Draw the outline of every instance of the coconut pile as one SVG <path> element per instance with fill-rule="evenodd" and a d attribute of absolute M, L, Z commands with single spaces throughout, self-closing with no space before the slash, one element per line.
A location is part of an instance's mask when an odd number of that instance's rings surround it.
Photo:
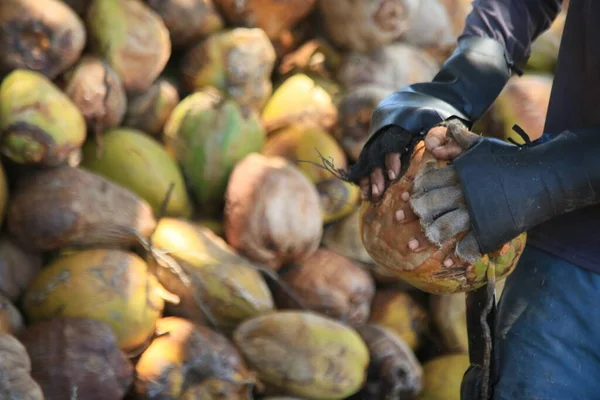
<path fill-rule="evenodd" d="M 404 85 L 430 80 L 453 50 L 471 4 L 469 0 L 0 0 L 0 371 L 0 399 L 55 400 L 115 400 L 382 399 L 459 400 L 460 381 L 468 365 L 464 288 L 450 285 L 445 292 L 413 281 L 375 260 L 362 232 L 377 235 L 367 216 L 378 211 L 360 202 L 358 188 L 336 177 L 330 170 L 351 167 L 366 140 L 372 111 L 380 101 Z M 511 82 L 474 130 L 503 139 L 519 138 L 511 129 L 516 122 L 534 138 L 541 135 L 564 16 L 536 43 L 527 75 Z M 516 250 L 492 259 L 510 266 Z"/>

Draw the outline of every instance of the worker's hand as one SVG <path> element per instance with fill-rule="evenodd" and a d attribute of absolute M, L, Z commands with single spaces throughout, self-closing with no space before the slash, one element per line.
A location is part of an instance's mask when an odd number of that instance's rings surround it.
<path fill-rule="evenodd" d="M 468 233 L 457 245 L 456 254 L 462 261 L 471 262 L 477 261 L 481 256 L 478 243 L 471 229 L 471 223 L 455 169 L 451 164 L 442 168 L 437 167 L 435 160 L 427 162 L 415 177 L 412 194 L 409 201 L 411 208 L 419 219 L 425 235 L 430 241 L 437 245 L 462 232 Z M 432 129 L 425 139 L 425 145 L 438 159 L 453 160 L 479 140 L 479 136 L 457 125 L 450 125 L 447 130 L 443 131 L 439 128 Z M 414 242 L 416 238 L 409 242 L 409 247 L 414 250 L 420 249 L 419 245 Z"/>

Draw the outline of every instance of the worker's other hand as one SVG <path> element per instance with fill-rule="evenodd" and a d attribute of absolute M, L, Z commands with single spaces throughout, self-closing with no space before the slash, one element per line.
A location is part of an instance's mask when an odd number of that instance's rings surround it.
<path fill-rule="evenodd" d="M 466 233 L 467 235 L 456 244 L 456 256 L 466 262 L 476 262 L 481 256 L 478 243 L 471 228 L 471 223 L 460 184 L 455 169 L 451 164 L 443 168 L 438 167 L 435 160 L 425 163 L 415 178 L 409 202 L 412 209 L 419 218 L 425 235 L 432 243 L 439 245 L 457 234 Z M 439 127 L 432 129 L 425 139 L 425 145 L 438 159 L 453 160 L 479 140 L 479 136 L 457 125 L 450 125 L 446 132 L 442 132 Z M 409 248 L 419 248 L 413 243 L 409 242 Z"/>

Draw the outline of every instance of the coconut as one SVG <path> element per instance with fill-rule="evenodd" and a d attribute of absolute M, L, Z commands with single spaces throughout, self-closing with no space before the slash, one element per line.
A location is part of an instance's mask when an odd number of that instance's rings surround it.
<path fill-rule="evenodd" d="M 223 91 L 242 106 L 260 111 L 273 92 L 270 77 L 273 70 L 276 57 L 273 46 L 263 30 L 259 28 L 243 28 L 239 27 L 218 32 L 213 34 L 193 47 L 189 49 L 182 61 L 182 71 L 184 87 L 191 92 L 209 86 L 213 86 Z"/>
<path fill-rule="evenodd" d="M 158 215 L 171 185 L 174 185 L 166 209 L 166 216 L 183 217 L 190 217 L 192 213 L 192 204 L 188 194 L 182 173 L 176 161 L 157 140 L 136 129 L 124 128 L 118 128 L 104 132 L 102 142 L 88 141 L 83 148 L 82 155 L 81 167 L 104 177 L 132 191 L 150 204 L 155 214 Z M 102 151 L 99 156 L 99 146 Z"/>
<path fill-rule="evenodd" d="M 212 0 L 146 0 L 146 2 L 156 13 L 160 15 L 169 31 L 171 40 L 173 47 L 180 48 L 187 47 L 217 31 L 221 30 L 224 26 L 224 21 L 216 9 Z"/>
<path fill-rule="evenodd" d="M 249 371 L 240 353 L 226 337 L 206 327 L 196 325 L 182 318 L 168 317 L 157 321 L 157 336 L 141 356 L 136 366 L 136 374 L 135 391 L 140 399 L 219 399 L 246 400 L 248 389 L 255 384 L 255 378 Z"/>
<path fill-rule="evenodd" d="M 180 100 L 180 98 L 177 87 L 168 80 L 164 78 L 158 78 L 147 91 L 141 94 L 130 96 L 128 100 L 128 107 L 122 125 L 128 127 L 140 130 L 150 135 L 158 138 L 163 131 L 163 128 L 171 113 Z"/>
<path fill-rule="evenodd" d="M 153 333 L 156 321 L 162 314 L 164 306 L 164 289 L 149 271 L 146 263 L 136 254 L 119 250 L 90 249 L 65 254 L 52 261 L 49 265 L 42 269 L 24 295 L 23 308 L 26 317 L 34 322 L 50 319 L 57 316 L 80 318 L 89 318 L 107 323 L 114 330 L 119 348 L 130 352 L 143 345 Z"/>
<path fill-rule="evenodd" d="M 368 272 L 363 269 L 352 260 L 325 248 L 320 248 L 303 262 L 282 273 L 281 278 L 311 310 L 324 314 L 331 318 L 354 324 L 360 324 L 366 322 L 368 318 L 372 299 L 375 293 L 375 284 Z M 280 289 L 276 292 L 276 301 L 279 308 L 297 308 L 297 303 L 284 291 Z"/>
<path fill-rule="evenodd" d="M 236 163 L 248 154 L 262 150 L 265 139 L 265 131 L 256 112 L 239 106 L 234 100 L 229 99 L 213 88 L 208 88 L 186 96 L 175 108 L 164 127 L 164 139 L 166 150 L 177 159 L 196 202 L 205 211 L 213 211 L 223 206 L 223 198 L 229 177 Z"/>
<path fill-rule="evenodd" d="M 42 265 L 42 258 L 40 254 L 34 251 L 22 248 L 18 245 L 6 234 L 0 235 L 0 295 L 4 296 L 11 301 L 15 301 L 20 298 L 21 294 L 34 278 L 37 274 Z"/>
<path fill-rule="evenodd" d="M 123 399 L 133 381 L 133 368 L 130 362 L 117 346 L 116 338 L 110 327 L 103 322 L 82 318 L 59 318 L 37 323 L 29 327 L 20 337 L 31 359 L 32 376 L 41 387 L 46 400 L 58 400 L 74 398 L 101 400 Z"/>
<path fill-rule="evenodd" d="M 282 84 L 278 86 L 262 111 L 262 119 L 268 132 L 291 125 L 301 123 L 302 125 L 329 130 L 334 126 L 337 118 L 337 109 L 330 94 L 312 78 L 302 73 L 297 73 L 284 80 Z"/>
<path fill-rule="evenodd" d="M 377 400 L 415 398 L 422 388 L 422 368 L 417 358 L 408 345 L 401 340 L 394 332 L 381 326 L 373 324 L 358 326 L 356 329 L 366 343 L 370 353 L 370 362 L 367 382 L 364 387 L 355 397 L 349 398 L 357 400 L 366 399 Z"/>
<path fill-rule="evenodd" d="M 126 90 L 130 92 L 143 92 L 147 90 L 164 69 L 171 54 L 171 42 L 168 30 L 160 16 L 147 5 L 141 1 L 103 0 L 93 0 L 87 11 L 86 18 L 86 25 L 89 32 L 91 48 L 103 56 L 111 67 L 120 77 Z"/>
<path fill-rule="evenodd" d="M 543 73 L 553 73 L 556 67 L 560 45 L 566 19 L 566 11 L 568 7 L 563 2 L 563 8 L 554 21 L 551 26 L 535 39 L 531 46 L 531 53 L 526 65 L 526 69 Z"/>
<path fill-rule="evenodd" d="M 360 196 L 359 188 L 354 184 L 335 178 L 322 181 L 316 184 L 317 189 L 319 193 L 323 215 L 323 221 L 325 225 L 339 220 L 349 215 L 356 209 Z"/>
<path fill-rule="evenodd" d="M 350 160 L 356 162 L 359 158 L 360 154 L 366 143 L 369 137 L 369 131 L 373 112 L 380 103 L 394 91 L 371 84 L 367 84 L 354 87 L 345 94 L 340 101 L 339 106 L 339 116 L 336 127 L 333 131 L 334 136 L 343 149 Z"/>
<path fill-rule="evenodd" d="M 0 378 L 0 398 L 9 399 L 46 400 L 39 385 L 30 375 L 31 369 L 31 362 L 26 350 L 22 343 L 16 338 L 9 334 L 0 332 L 0 371 L 2 371 Z"/>
<path fill-rule="evenodd" d="M 227 242 L 235 249 L 250 259 L 263 264 L 274 270 L 278 270 L 283 264 L 301 262 L 316 251 L 322 238 L 323 226 L 322 212 L 318 194 L 315 187 L 301 170 L 282 157 L 269 157 L 253 153 L 244 158 L 235 166 L 228 183 L 224 216 L 224 232 Z"/>
<path fill-rule="evenodd" d="M 252 0 L 241 2 L 234 0 L 215 0 L 227 21 L 233 25 L 254 28 L 262 28 L 271 40 L 277 40 L 281 34 L 291 28 L 307 16 L 316 4 L 316 0 Z"/>
<path fill-rule="evenodd" d="M 107 129 L 114 128 L 121 123 L 127 108 L 127 97 L 123 86 L 119 77 L 105 61 L 98 57 L 91 55 L 86 55 L 79 60 L 72 70 L 68 71 L 65 75 L 66 82 L 64 91 L 80 110 L 85 118 L 89 130 L 98 134 Z"/>
<path fill-rule="evenodd" d="M 73 65 L 80 57 L 86 43 L 86 32 L 82 21 L 72 9 L 58 0 L 1 0 L 0 5 L 0 47 L 2 51 L 0 55 L 0 77 L 16 69 L 26 69 L 38 72 L 52 80 Z"/>
<path fill-rule="evenodd" d="M 505 140 L 510 139 L 523 145 L 524 141 L 512 128 L 516 124 L 522 128 L 532 141 L 538 139 L 543 134 L 553 82 L 553 76 L 545 74 L 531 74 L 522 77 L 510 79 L 482 121 L 481 129 L 489 135 Z"/>
<path fill-rule="evenodd" d="M 343 57 L 336 78 L 348 89 L 364 85 L 373 85 L 383 89 L 395 91 L 404 86 L 416 83 L 429 81 L 439 72 L 439 65 L 437 61 L 423 50 L 402 42 L 397 42 L 366 52 L 349 52 Z"/>
<path fill-rule="evenodd" d="M 401 209 L 411 210 L 402 193 L 410 193 L 412 189 L 412 182 L 420 169 L 425 165 L 427 160 L 435 160 L 434 156 L 425 149 L 424 142 L 420 141 L 416 146 L 411 156 L 410 164 L 404 176 L 389 186 L 382 197 L 378 202 L 363 201 L 360 210 L 361 237 L 366 249 L 375 261 L 390 274 L 425 292 L 433 294 L 447 294 L 470 291 L 481 287 L 487 284 L 487 268 L 494 268 L 496 279 L 501 280 L 513 271 L 524 249 L 526 238 L 526 233 L 521 234 L 496 250 L 485 255 L 472 264 L 458 260 L 450 267 L 444 266 L 444 260 L 454 255 L 456 243 L 466 234 L 462 233 L 447 240 L 439 247 L 428 241 L 422 230 L 419 219 L 408 219 L 401 224 L 395 219 L 396 212 Z M 411 237 L 418 237 L 422 247 L 417 253 L 409 249 L 407 243 Z M 446 166 L 446 161 L 436 161 L 438 167 Z"/>
<path fill-rule="evenodd" d="M 231 331 L 241 322 L 249 318 L 272 311 L 274 307 L 271 293 L 261 274 L 252 267 L 248 262 L 238 255 L 220 238 L 207 228 L 195 225 L 183 220 L 164 217 L 160 222 L 152 239 L 154 246 L 177 263 L 183 274 L 184 279 L 171 269 L 164 265 L 158 269 L 156 274 L 160 282 L 167 290 L 180 298 L 179 304 L 167 304 L 169 314 L 183 317 L 199 323 L 215 322 L 220 329 Z M 210 313 L 209 319 L 204 313 L 204 309 Z"/>
<path fill-rule="evenodd" d="M 9 299 L 2 295 L 0 295 L 0 333 L 6 333 L 15 335 L 21 332 L 24 326 L 23 318 L 21 314 L 17 308 L 11 303 Z"/>
<path fill-rule="evenodd" d="M 278 65 L 277 72 L 283 77 L 288 79 L 295 75 L 305 74 L 319 81 L 324 81 L 326 91 L 330 93 L 333 87 L 335 92 L 339 92 L 338 83 L 332 80 L 335 71 L 339 68 L 343 52 L 333 46 L 324 38 L 317 34 L 316 37 L 309 38 L 288 54 L 282 57 L 280 64 Z"/>
<path fill-rule="evenodd" d="M 427 332 L 429 321 L 426 309 L 419 304 L 409 293 L 402 291 L 390 289 L 384 289 L 377 291 L 372 301 L 369 322 L 385 327 L 389 329 L 396 334 L 413 350 L 417 350 L 421 344 L 423 335 Z"/>
<path fill-rule="evenodd" d="M 86 137 L 86 122 L 83 116 L 72 100 L 45 76 L 38 72 L 20 69 L 10 73 L 0 84 L 0 129 L 2 133 L 2 139 L 0 143 L 0 152 L 16 163 L 25 164 L 36 164 L 46 166 L 53 166 L 60 165 L 78 155 L 80 149 Z"/>
<path fill-rule="evenodd" d="M 283 157 L 293 163 L 314 183 L 318 183 L 330 179 L 334 177 L 330 171 L 323 167 L 321 156 L 330 161 L 335 169 L 346 169 L 348 164 L 346 156 L 343 150 L 332 135 L 325 131 L 319 128 L 313 128 L 302 125 L 291 125 L 275 132 L 268 136 L 267 140 L 261 154 L 269 157 L 278 156 Z"/>
<path fill-rule="evenodd" d="M 141 238 L 148 238 L 157 223 L 148 203 L 130 191 L 100 176 L 79 168 L 65 166 L 36 172 L 22 179 L 16 188 L 10 204 L 7 216 L 7 231 L 21 244 L 38 251 L 49 251 L 67 247 L 90 247 L 95 246 L 120 247 L 138 244 Z"/>
<path fill-rule="evenodd" d="M 437 357 L 427 362 L 423 365 L 423 390 L 419 395 L 418 400 L 461 400 L 460 391 L 463 377 L 470 364 L 468 355 L 463 353 L 457 353 L 455 354 L 449 354 Z"/>
<path fill-rule="evenodd" d="M 334 43 L 347 49 L 365 52 L 390 43 L 399 38 L 410 27 L 412 19 L 418 8 L 419 0 L 337 0 L 335 1 L 319 1 L 319 7 L 325 28 L 329 36 Z"/>
<path fill-rule="evenodd" d="M 234 342 L 241 350 L 250 367 L 257 372 L 260 381 L 281 389 L 286 394 L 304 397 L 308 399 L 343 399 L 359 391 L 366 379 L 370 355 L 366 344 L 355 330 L 339 322 L 312 312 L 288 311 L 280 311 L 246 320 L 235 331 L 233 337 Z"/>
<path fill-rule="evenodd" d="M 472 8 L 471 4 L 472 0 L 420 0 L 415 13 L 413 14 L 410 26 L 402 35 L 401 40 L 406 43 L 424 48 L 432 48 L 436 49 L 451 48 L 455 47 L 458 36 L 462 33 L 465 23 L 466 18 Z"/>

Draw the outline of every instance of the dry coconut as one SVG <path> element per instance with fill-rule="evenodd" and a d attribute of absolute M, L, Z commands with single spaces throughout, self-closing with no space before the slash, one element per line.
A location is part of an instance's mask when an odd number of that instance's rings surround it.
<path fill-rule="evenodd" d="M 224 21 L 216 9 L 212 0 L 144 0 L 162 19 L 169 31 L 172 44 L 174 48 L 182 48 L 187 47 L 204 38 L 220 30 L 224 27 Z"/>
<path fill-rule="evenodd" d="M 258 111 L 264 106 L 272 93 L 271 74 L 274 68 L 276 56 L 273 46 L 263 30 L 256 28 L 233 28 L 213 34 L 190 49 L 182 61 L 182 67 L 183 83 L 188 91 L 192 92 L 208 86 L 212 86 L 224 92 L 233 99 L 241 106 L 251 108 Z"/>
<path fill-rule="evenodd" d="M 514 270 L 525 246 L 526 233 L 521 234 L 496 250 L 483 256 L 475 263 L 462 262 L 454 254 L 457 241 L 464 237 L 464 232 L 450 238 L 438 246 L 431 242 L 424 234 L 419 219 L 415 216 L 406 198 L 412 192 L 412 183 L 419 170 L 432 162 L 436 168 L 446 166 L 446 161 L 439 161 L 426 149 L 423 140 L 414 147 L 407 171 L 400 179 L 389 186 L 380 200 L 375 203 L 363 201 L 360 211 L 361 238 L 366 249 L 376 262 L 388 275 L 392 275 L 427 293 L 436 294 L 446 294 L 471 291 L 487 284 L 487 268 L 494 268 L 497 281 L 503 279 Z M 407 244 L 415 236 L 422 246 L 415 251 L 408 248 Z M 399 221 L 396 216 L 398 210 L 403 210 L 407 217 Z M 454 263 L 450 266 L 445 266 L 443 261 L 450 257 Z"/>
<path fill-rule="evenodd" d="M 338 45 L 351 50 L 366 52 L 392 42 L 400 37 L 411 25 L 413 17 L 417 11 L 421 0 L 328 0 L 319 2 L 319 7 L 325 28 L 332 41 Z"/>
<path fill-rule="evenodd" d="M 375 285 L 373 279 L 368 272 L 363 269 L 352 260 L 325 248 L 320 248 L 303 262 L 281 273 L 281 278 L 303 302 L 310 309 L 331 318 L 354 324 L 366 323 L 370 312 L 371 302 L 375 292 Z M 279 288 L 275 293 L 277 308 L 298 308 L 296 302 L 283 290 Z"/>
<path fill-rule="evenodd" d="M 37 274 L 42 265 L 42 256 L 38 252 L 23 248 L 15 243 L 16 242 L 6 234 L 0 235 L 0 294 L 7 297 L 11 301 L 17 301 L 23 292 L 29 285 Z"/>
<path fill-rule="evenodd" d="M 50 320 L 34 324 L 27 329 L 20 337 L 31 359 L 32 376 L 41 387 L 46 400 L 82 399 L 91 400 L 113 400 L 123 398 L 133 381 L 133 366 L 123 352 L 118 348 L 115 335 L 109 326 L 103 322 L 82 318 L 54 318 Z"/>
<path fill-rule="evenodd" d="M 86 43 L 86 31 L 82 20 L 70 7 L 58 0 L 1 0 L 0 5 L 0 50 L 0 77 L 16 69 L 26 69 L 38 72 L 52 80 L 69 68 L 80 58 Z"/>
<path fill-rule="evenodd" d="M 200 399 L 247 400 L 248 392 L 257 381 L 248 369 L 238 349 L 224 336 L 206 327 L 196 325 L 182 318 L 168 317 L 157 321 L 156 337 L 142 355 L 136 365 L 136 373 L 135 392 L 140 399 L 172 400 L 185 399 L 191 400 Z"/>
<path fill-rule="evenodd" d="M 163 78 L 158 78 L 148 90 L 141 94 L 129 96 L 128 105 L 125 117 L 122 126 L 137 129 L 157 138 L 162 134 L 163 128 L 172 112 L 179 102 L 180 98 L 177 87 L 167 79 Z"/>
<path fill-rule="evenodd" d="M 89 32 L 91 48 L 103 56 L 120 77 L 126 90 L 130 92 L 140 93 L 147 90 L 164 69 L 171 55 L 171 44 L 169 32 L 161 17 L 142 1 L 102 0 L 93 0 L 87 11 L 86 18 L 86 25 Z"/>
<path fill-rule="evenodd" d="M 85 118 L 89 130 L 99 135 L 102 131 L 118 126 L 123 119 L 127 108 L 127 100 L 126 93 L 119 76 L 103 59 L 92 55 L 86 55 L 80 59 L 73 69 L 65 74 L 66 83 L 64 89 L 66 93 L 80 110 Z"/>
<path fill-rule="evenodd" d="M 23 301 L 23 310 L 29 321 L 36 322 L 51 319 L 58 316 L 78 318 L 88 318 L 105 322 L 113 329 L 119 348 L 128 351 L 132 351 L 143 345 L 152 336 L 156 320 L 161 316 L 164 308 L 164 299 L 166 292 L 149 270 L 146 262 L 134 253 L 118 250 L 89 249 L 61 255 L 55 259 L 40 272 L 25 293 Z"/>
<path fill-rule="evenodd" d="M 156 222 L 150 205 L 132 192 L 100 176 L 79 168 L 66 166 L 57 168 L 42 170 L 28 176 L 20 181 L 12 197 L 7 216 L 7 231 L 21 244 L 39 251 L 49 251 L 67 247 L 85 247 L 96 246 L 115 247 L 130 246 L 139 243 L 140 239 L 148 238 L 155 226 Z"/>
<path fill-rule="evenodd" d="M 30 374 L 31 370 L 31 364 L 29 356 L 23 344 L 16 338 L 9 334 L 0 332 L 0 372 L 0 398 L 10 400 L 16 399 L 31 400 L 46 400 L 38 383 L 34 380 Z"/>
<path fill-rule="evenodd" d="M 355 330 L 346 325 L 316 313 L 295 311 L 280 311 L 249 319 L 240 325 L 234 333 L 233 339 L 252 369 L 256 371 L 261 382 L 277 388 L 286 394 L 300 396 L 309 399 L 343 399 L 358 392 L 366 380 L 370 355 L 366 344 Z"/>
<path fill-rule="evenodd" d="M 376 324 L 367 324 L 355 328 L 368 346 L 370 354 L 370 361 L 368 377 L 365 386 L 355 397 L 352 397 L 348 400 L 361 400 L 365 399 L 376 400 L 401 399 L 415 399 L 422 388 L 422 380 L 423 370 L 416 356 L 407 344 L 392 331 Z"/>
<path fill-rule="evenodd" d="M 225 196 L 226 200 L 224 216 L 224 231 L 227 242 L 234 248 L 252 260 L 261 263 L 274 270 L 278 270 L 283 264 L 302 261 L 316 251 L 319 246 L 323 230 L 323 220 L 319 196 L 315 186 L 300 169 L 282 157 L 268 157 L 252 152 L 238 163 L 231 174 Z"/>
<path fill-rule="evenodd" d="M 439 69 L 439 64 L 433 57 L 419 48 L 400 42 L 396 42 L 367 52 L 350 52 L 343 57 L 337 75 L 338 80 L 347 88 L 352 88 L 362 85 L 372 85 L 393 91 L 410 84 L 429 81 L 436 75 Z"/>
<path fill-rule="evenodd" d="M 228 22 L 234 25 L 254 28 L 255 27 L 263 29 L 270 39 L 275 40 L 285 31 L 291 28 L 307 16 L 316 4 L 316 0 L 247 0 L 241 2 L 237 0 L 215 0 Z"/>

